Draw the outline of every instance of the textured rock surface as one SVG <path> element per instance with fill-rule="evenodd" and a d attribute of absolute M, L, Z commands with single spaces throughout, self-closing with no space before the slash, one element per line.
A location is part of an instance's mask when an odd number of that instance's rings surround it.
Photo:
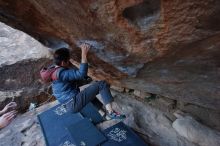
<path fill-rule="evenodd" d="M 184 112 L 188 113 L 196 119 L 200 121 L 202 123 L 219 131 L 220 131 L 220 112 L 218 111 L 212 110 L 191 104 L 183 104 L 178 107 L 178 108 Z"/>
<path fill-rule="evenodd" d="M 49 50 L 37 41 L 23 32 L 17 30 L 10 27 L 3 23 L 0 23 L 0 67 L 2 67 L 5 65 L 10 65 L 23 60 L 27 60 L 29 59 L 36 60 L 40 58 L 49 58 L 50 56 Z"/>
<path fill-rule="evenodd" d="M 128 125 L 135 129 L 137 131 L 141 133 L 144 138 L 152 144 L 162 146 L 176 146 L 180 145 L 187 146 L 194 146 L 196 145 L 188 141 L 176 133 L 174 129 L 172 127 L 172 123 L 173 121 L 169 118 L 162 112 L 157 109 L 153 108 L 147 104 L 146 104 L 135 99 L 132 96 L 118 93 L 116 93 L 115 97 L 115 101 L 114 108 L 126 114 L 127 116 L 126 120 L 124 122 Z"/>
<path fill-rule="evenodd" d="M 30 102 L 35 102 L 48 100 L 44 93 L 41 94 L 42 91 L 44 91 L 44 88 L 48 88 L 46 86 L 41 84 L 39 80 L 39 70 L 47 63 L 51 61 L 48 59 L 40 59 L 36 60 L 27 60 L 11 65 L 7 65 L 1 68 L 0 69 L 0 76 L 1 74 L 0 82 L 1 94 L 0 99 L 1 103 L 0 104 L 0 108 L 2 108 L 4 104 L 10 102 L 14 97 L 14 99 L 18 104 L 21 110 L 24 110 L 28 106 Z"/>
<path fill-rule="evenodd" d="M 42 101 L 46 100 L 44 95 L 37 97 L 40 93 L 40 88 L 43 88 L 39 81 L 39 70 L 46 64 L 50 62 L 50 55 L 49 50 L 37 41 L 26 34 L 20 31 L 14 29 L 0 22 L 0 76 L 1 74 L 0 83 L 0 108 L 4 107 L 2 106 L 14 99 L 19 105 L 20 109 L 26 109 L 30 102 L 35 102 Z"/>
<path fill-rule="evenodd" d="M 219 101 L 219 48 L 218 41 L 220 28 L 219 24 L 220 20 L 218 16 L 220 13 L 220 1 L 216 0 L 201 0 L 203 1 L 189 0 L 170 1 L 162 0 L 96 0 L 84 0 L 86 1 L 76 0 L 72 1 L 68 0 L 61 1 L 57 0 L 52 1 L 38 0 L 0 0 L 0 20 L 29 34 L 47 46 L 55 49 L 64 46 L 70 46 L 74 52 L 72 56 L 79 62 L 80 50 L 76 48 L 80 43 L 85 42 L 92 45 L 91 54 L 89 58 L 90 62 L 91 74 L 98 79 L 105 79 L 112 83 L 117 84 L 121 83 L 120 79 L 124 78 L 127 74 L 131 76 L 136 75 L 137 78 L 122 81 L 122 85 L 135 89 L 157 94 L 195 104 L 208 108 L 219 110 L 220 105 Z M 215 36 L 216 40 L 207 38 Z M 137 72 L 142 68 L 141 73 Z M 206 43 L 202 43 L 204 39 Z"/>
<path fill-rule="evenodd" d="M 126 86 L 132 89 L 138 89 L 144 91 L 161 95 L 178 100 L 198 105 L 218 111 L 220 111 L 220 72 L 219 68 L 220 62 L 219 58 L 220 54 L 220 38 L 218 34 L 217 35 L 201 41 L 196 42 L 178 50 L 174 51 L 159 59 L 153 62 L 148 64 L 139 72 L 138 77 L 134 78 L 125 79 L 123 82 Z"/>
<path fill-rule="evenodd" d="M 95 79 L 104 79 L 116 86 L 115 89 L 121 92 L 125 91 L 128 93 L 120 93 L 117 97 L 115 107 L 129 115 L 125 122 L 137 130 L 146 135 L 146 140 L 156 145 L 168 145 L 172 146 L 183 145 L 196 145 L 186 139 L 177 133 L 172 126 L 172 123 L 175 119 L 171 112 L 177 108 L 189 113 L 205 125 L 215 129 L 220 130 L 220 45 L 220 0 L 180 0 L 176 1 L 172 0 L 83 0 L 55 0 L 51 1 L 47 0 L 0 0 L 0 21 L 12 26 L 29 34 L 46 46 L 55 49 L 65 46 L 72 48 L 72 56 L 76 61 L 80 61 L 80 50 L 76 47 L 85 42 L 92 45 L 91 51 L 89 56 L 90 68 L 89 74 Z M 39 71 L 42 66 L 50 62 L 50 60 L 42 57 L 46 57 L 48 52 L 46 48 L 39 45 L 32 39 L 25 38 L 21 32 L 15 34 L 14 30 L 8 34 L 9 27 L 5 28 L 0 27 L 0 32 L 0 67 L 0 108 L 7 102 L 11 101 L 15 96 L 15 101 L 25 110 L 30 101 L 44 100 L 48 98 L 44 93 L 40 94 L 42 86 L 39 81 Z M 31 135 L 29 140 L 23 145 L 43 145 L 42 136 L 34 136 L 40 133 L 37 123 L 32 120 L 24 128 L 30 129 L 28 133 L 27 131 L 22 135 Z M 157 110 L 144 103 L 145 98 L 140 99 L 142 102 L 129 98 L 128 94 L 133 93 L 133 91 L 138 91 L 138 97 L 142 97 L 141 93 L 149 93 L 149 95 L 161 95 L 161 98 L 157 98 L 153 100 L 149 97 L 149 104 L 160 110 Z M 23 130 L 18 130 L 17 134 L 11 134 L 11 130 L 4 129 L 4 133 L 13 136 L 6 140 L 11 144 L 18 139 L 20 145 L 28 137 L 18 137 Z M 27 120 L 35 114 L 26 113 Z M 106 123 L 102 126 L 108 126 L 112 123 Z M 22 120 L 14 123 L 21 124 Z M 27 54 L 29 52 L 35 56 Z M 21 116 L 23 120 L 25 120 L 25 117 Z M 199 135 L 197 130 L 195 134 Z M 32 44 L 25 44 L 28 42 Z"/>
<path fill-rule="evenodd" d="M 211 146 L 209 145 L 215 146 L 219 146 L 220 144 L 220 132 L 215 131 L 201 124 L 195 120 L 191 117 L 187 116 L 183 117 L 181 117 L 174 121 L 172 125 L 173 127 L 179 134 L 187 139 L 192 142 L 200 145 L 201 146 Z"/>

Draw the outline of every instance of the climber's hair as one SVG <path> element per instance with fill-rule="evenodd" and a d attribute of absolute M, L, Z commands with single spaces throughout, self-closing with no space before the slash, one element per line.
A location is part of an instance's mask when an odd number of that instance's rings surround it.
<path fill-rule="evenodd" d="M 65 48 L 61 48 L 57 50 L 56 50 L 54 54 L 54 63 L 57 65 L 61 65 L 62 61 L 68 62 L 70 58 L 70 53 L 69 49 Z"/>

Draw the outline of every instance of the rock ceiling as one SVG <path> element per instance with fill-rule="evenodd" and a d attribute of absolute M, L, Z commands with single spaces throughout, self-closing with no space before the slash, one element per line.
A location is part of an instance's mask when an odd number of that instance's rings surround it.
<path fill-rule="evenodd" d="M 72 51 L 72 56 L 76 61 L 80 62 L 80 51 L 78 45 L 85 42 L 92 45 L 91 52 L 89 58 L 91 75 L 99 79 L 104 79 L 112 83 L 129 88 L 142 90 L 147 92 L 164 95 L 174 99 L 180 100 L 213 109 L 220 109 L 220 47 L 219 41 L 220 37 L 220 1 L 216 0 L 181 0 L 177 1 L 173 0 L 168 1 L 164 0 L 70 0 L 0 0 L 0 20 L 10 26 L 23 31 L 32 36 L 46 46 L 55 49 L 65 46 L 69 46 Z"/>

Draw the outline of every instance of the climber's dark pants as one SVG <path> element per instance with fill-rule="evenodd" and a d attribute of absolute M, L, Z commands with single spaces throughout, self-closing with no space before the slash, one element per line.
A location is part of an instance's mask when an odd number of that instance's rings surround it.
<path fill-rule="evenodd" d="M 101 94 L 101 97 L 104 105 L 108 104 L 113 101 L 113 98 L 110 91 L 109 86 L 105 81 L 97 81 L 89 86 L 79 93 L 74 97 L 73 98 L 73 99 L 69 101 L 65 104 L 67 109 L 70 110 L 75 113 L 75 112 L 79 112 L 83 107 L 91 101 L 96 98 L 96 95 Z"/>

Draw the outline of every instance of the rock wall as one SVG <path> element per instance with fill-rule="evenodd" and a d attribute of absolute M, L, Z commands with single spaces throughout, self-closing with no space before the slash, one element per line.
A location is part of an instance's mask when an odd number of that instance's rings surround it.
<path fill-rule="evenodd" d="M 39 82 L 39 70 L 45 65 L 51 63 L 50 54 L 49 50 L 33 38 L 22 32 L 14 29 L 0 22 L 0 76 L 1 74 L 0 83 L 0 109 L 2 109 L 5 104 L 13 100 L 17 102 L 20 110 L 26 110 L 30 102 L 34 102 L 38 103 L 38 102 L 47 100 L 48 96 L 42 93 L 46 87 Z"/>
<path fill-rule="evenodd" d="M 186 1 L 181 0 L 177 1 L 156 0 L 118 0 L 86 0 L 82 1 L 78 0 L 73 1 L 67 0 L 62 1 L 56 0 L 51 1 L 39 0 L 25 0 L 21 1 L 17 0 L 0 0 L 0 20 L 8 24 L 29 34 L 48 47 L 56 49 L 62 46 L 68 46 L 73 50 L 72 57 L 79 62 L 80 60 L 80 51 L 77 47 L 81 43 L 85 42 L 92 45 L 91 53 L 89 58 L 90 64 L 91 75 L 98 79 L 104 79 L 114 84 L 127 87 L 146 91 L 199 105 L 208 108 L 219 110 L 220 105 L 219 100 L 219 51 L 218 40 L 214 41 L 209 41 L 208 37 L 214 37 L 218 38 L 220 28 L 217 24 L 219 23 L 220 5 L 218 0 Z M 152 73 L 154 77 L 145 72 L 145 70 Z M 201 42 L 206 39 L 205 47 Z M 133 82 L 129 80 L 135 77 Z M 171 63 L 176 60 L 176 64 Z M 211 45 L 215 47 L 210 49 Z M 138 86 L 143 84 L 147 86 Z"/>
<path fill-rule="evenodd" d="M 57 45 L 64 41 L 72 47 L 76 54 L 80 52 L 75 48 L 79 42 L 89 41 L 94 47 L 94 55 L 95 59 L 90 61 L 94 66 L 101 59 L 100 69 L 112 76 L 120 77 L 121 73 L 107 72 L 106 68 L 102 68 L 102 65 L 109 65 L 115 67 L 121 72 L 127 73 L 133 75 L 137 70 L 141 68 L 141 64 L 145 63 L 157 57 L 165 54 L 165 50 L 173 49 L 177 47 L 215 34 L 219 29 L 217 25 L 213 26 L 213 22 L 219 22 L 219 17 L 212 17 L 219 13 L 218 0 L 200 1 L 189 1 L 137 0 L 131 0 L 127 1 L 123 0 L 118 1 L 112 0 L 100 0 L 96 1 L 90 0 L 82 1 L 78 0 L 73 2 L 68 0 L 62 1 L 55 0 L 54 2 L 40 0 L 38 1 L 31 0 L 19 1 L 10 1 L 0 0 L 1 10 L 1 20 L 12 26 L 22 30 L 33 36 L 47 46 L 53 46 L 56 42 Z M 210 19 L 213 21 L 208 21 Z"/>
<path fill-rule="evenodd" d="M 50 58 L 51 56 L 49 52 L 48 48 L 45 47 L 33 38 L 30 36 L 21 31 L 14 29 L 3 23 L 0 23 L 0 67 L 2 67 L 6 65 L 11 65 L 23 60 L 27 60 L 29 59 L 36 60 L 40 58 Z"/>
<path fill-rule="evenodd" d="M 149 103 L 157 108 L 173 122 L 174 120 L 172 113 L 174 109 L 180 109 L 191 114 L 203 124 L 217 130 L 220 129 L 220 54 L 220 16 L 220 1 L 216 0 L 202 0 L 198 1 L 194 0 L 118 0 L 61 0 L 0 0 L 0 21 L 5 23 L 30 35 L 40 42 L 44 45 L 54 50 L 61 47 L 67 47 L 71 48 L 71 55 L 76 61 L 80 62 L 80 49 L 77 47 L 82 43 L 89 43 L 92 47 L 89 55 L 90 71 L 89 69 L 90 76 L 98 80 L 103 79 L 120 88 L 121 91 L 132 92 L 141 99 L 142 103 L 133 100 L 129 103 L 125 100 L 118 100 L 121 106 L 130 109 L 134 108 L 133 112 L 141 111 L 139 107 L 143 105 L 144 100 L 150 100 L 148 97 L 156 96 L 163 97 Z M 27 47 L 17 46 L 10 41 L 1 46 L 1 65 L 0 72 L 1 76 L 0 83 L 0 92 L 2 104 L 11 100 L 9 97 L 16 97 L 17 102 L 29 100 L 35 97 L 44 99 L 46 95 L 41 93 L 40 89 L 44 88 L 38 81 L 39 78 L 38 73 L 41 67 L 51 61 L 38 46 L 36 48 L 31 45 Z M 159 130 L 155 125 L 148 125 L 144 129 L 152 131 L 151 136 L 156 138 L 150 142 L 160 145 L 194 145 L 179 135 L 172 129 L 171 122 L 162 116 L 162 119 L 168 124 L 164 125 L 158 119 L 155 121 L 162 125 Z M 151 109 L 147 108 L 142 110 L 147 114 L 132 118 L 142 127 L 149 122 L 146 116 Z M 10 37 L 18 42 L 25 42 L 28 40 L 22 35 L 12 32 Z M 6 31 L 0 29 L 1 44 L 7 41 Z M 17 55 L 26 49 L 35 56 Z M 7 50 L 17 50 L 18 49 L 16 56 L 13 51 L 10 56 Z M 169 132 L 172 138 L 164 139 Z M 133 106 L 128 105 L 136 103 L 138 110 Z M 47 48 L 42 47 L 46 53 Z M 8 58 L 7 62 L 2 56 Z M 140 122 L 144 119 L 148 122 Z M 27 70 L 32 71 L 24 74 Z M 38 56 L 36 59 L 29 59 Z M 153 116 L 161 117 L 157 114 Z M 151 126 L 155 127 L 150 130 Z M 177 140 L 172 139 L 174 136 Z M 23 107 L 27 108 L 27 104 Z"/>

